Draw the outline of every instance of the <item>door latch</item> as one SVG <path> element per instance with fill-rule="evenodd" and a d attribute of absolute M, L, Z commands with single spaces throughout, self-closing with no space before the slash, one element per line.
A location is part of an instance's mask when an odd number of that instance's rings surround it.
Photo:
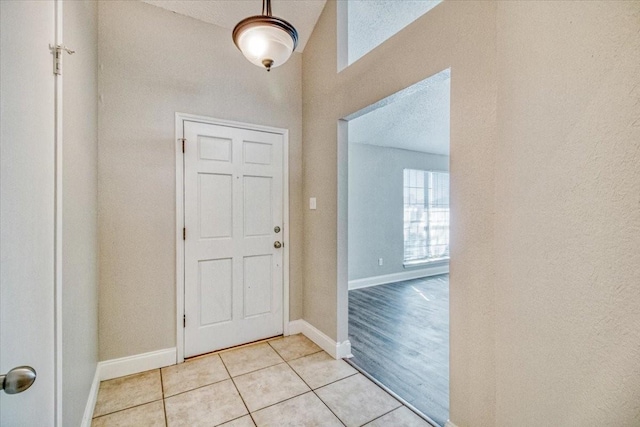
<path fill-rule="evenodd" d="M 54 58 L 54 64 L 53 71 L 55 75 L 61 75 L 62 70 L 61 69 L 62 55 L 63 51 L 71 55 L 75 53 L 75 51 L 70 49 L 63 45 L 49 45 L 49 48 L 53 54 Z"/>

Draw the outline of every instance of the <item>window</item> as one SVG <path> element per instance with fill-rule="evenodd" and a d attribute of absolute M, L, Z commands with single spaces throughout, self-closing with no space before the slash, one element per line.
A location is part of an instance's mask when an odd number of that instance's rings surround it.
<path fill-rule="evenodd" d="M 445 172 L 434 172 L 411 169 L 404 169 L 404 266 L 440 260 L 445 260 L 449 258 L 449 174 Z"/>

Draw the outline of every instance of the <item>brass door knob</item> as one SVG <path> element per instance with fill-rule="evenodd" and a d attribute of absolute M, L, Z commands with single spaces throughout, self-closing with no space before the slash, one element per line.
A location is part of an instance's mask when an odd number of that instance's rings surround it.
<path fill-rule="evenodd" d="M 282 247 L 282 246 L 281 242 L 277 241 L 274 242 L 274 247 L 278 249 Z"/>

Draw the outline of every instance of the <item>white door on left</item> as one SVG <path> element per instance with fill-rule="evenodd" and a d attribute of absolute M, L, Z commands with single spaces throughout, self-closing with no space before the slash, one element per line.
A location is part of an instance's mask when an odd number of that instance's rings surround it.
<path fill-rule="evenodd" d="M 9 395 L 0 391 L 0 426 L 55 426 L 54 289 L 54 198 L 55 179 L 54 75 L 52 71 L 52 56 L 48 48 L 55 40 L 55 1 L 24 1 L 0 0 L 0 316 L 0 374 L 5 374 L 13 368 L 22 365 L 32 366 L 37 372 L 35 383 L 23 393 Z"/>

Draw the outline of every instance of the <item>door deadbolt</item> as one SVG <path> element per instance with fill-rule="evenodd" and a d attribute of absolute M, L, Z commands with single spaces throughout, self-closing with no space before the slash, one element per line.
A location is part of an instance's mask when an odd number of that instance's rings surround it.
<path fill-rule="evenodd" d="M 0 390 L 2 390 L 8 394 L 15 394 L 20 393 L 26 390 L 35 382 L 36 376 L 36 372 L 32 367 L 26 366 L 22 366 L 11 369 L 6 375 L 0 375 Z"/>
<path fill-rule="evenodd" d="M 274 242 L 274 247 L 277 249 L 281 248 L 282 246 L 281 242 L 277 241 Z"/>
<path fill-rule="evenodd" d="M 279 226 L 275 226 L 274 228 L 274 232 L 277 233 L 278 233 L 282 230 L 281 229 Z"/>

